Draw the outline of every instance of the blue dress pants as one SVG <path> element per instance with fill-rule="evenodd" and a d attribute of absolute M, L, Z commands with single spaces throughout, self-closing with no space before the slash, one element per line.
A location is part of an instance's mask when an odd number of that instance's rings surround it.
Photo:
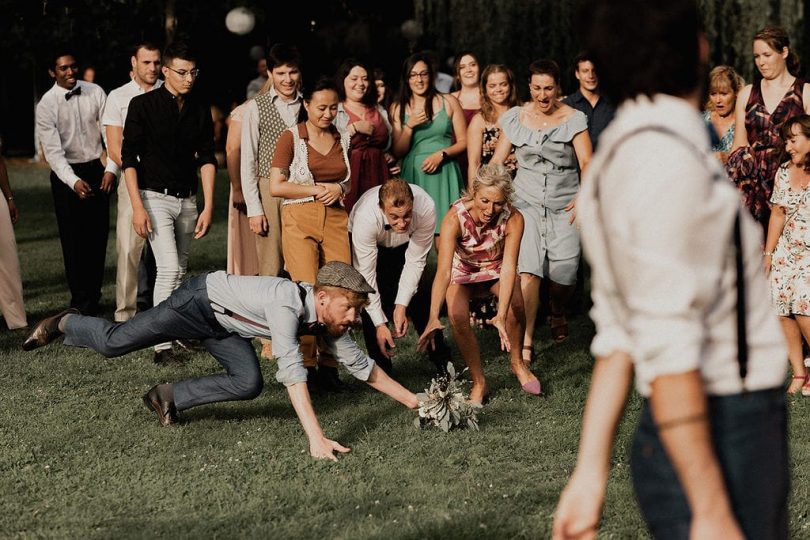
<path fill-rule="evenodd" d="M 157 306 L 137 314 L 126 322 L 118 323 L 99 318 L 76 315 L 70 316 L 65 323 L 65 345 L 90 348 L 109 358 L 114 357 L 176 339 L 199 339 L 206 349 L 225 369 L 225 373 L 189 379 L 172 384 L 175 406 L 180 410 L 212 402 L 253 399 L 259 395 L 263 386 L 263 380 L 258 360 L 250 340 L 225 330 L 216 320 L 208 298 L 205 274 L 188 280 Z"/>

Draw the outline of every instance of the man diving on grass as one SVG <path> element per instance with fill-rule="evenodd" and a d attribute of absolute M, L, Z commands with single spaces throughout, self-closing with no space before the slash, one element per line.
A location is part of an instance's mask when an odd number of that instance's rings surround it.
<path fill-rule="evenodd" d="M 263 379 L 251 338 L 262 337 L 273 340 L 273 349 L 278 361 L 277 380 L 286 386 L 291 402 L 309 440 L 310 453 L 314 458 L 337 460 L 335 452 L 345 453 L 351 450 L 325 436 L 313 409 L 298 341 L 300 335 L 315 335 L 322 339 L 338 361 L 355 377 L 413 410 L 420 406 L 416 396 L 391 378 L 364 353 L 347 333 L 368 303 L 368 294 L 375 291 L 351 265 L 333 261 L 320 268 L 314 286 L 274 277 L 236 276 L 219 271 L 191 278 L 163 302 L 123 323 L 115 323 L 100 318 L 83 316 L 71 308 L 39 322 L 23 344 L 24 351 L 44 346 L 64 333 L 64 345 L 91 348 L 109 359 L 174 339 L 199 339 L 206 349 L 225 369 L 223 373 L 156 385 L 143 396 L 145 406 L 156 413 L 162 426 L 172 426 L 178 421 L 177 412 L 197 406 L 222 401 L 255 399 L 263 388 Z"/>

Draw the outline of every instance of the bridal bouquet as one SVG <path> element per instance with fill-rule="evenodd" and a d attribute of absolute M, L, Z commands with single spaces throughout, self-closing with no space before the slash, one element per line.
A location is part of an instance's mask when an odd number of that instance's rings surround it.
<path fill-rule="evenodd" d="M 482 406 L 468 402 L 468 397 L 462 390 L 467 381 L 461 381 L 460 377 L 466 369 L 457 375 L 452 363 L 447 364 L 447 374 L 431 380 L 430 387 L 422 393 L 417 394 L 420 405 L 415 423 L 416 427 L 435 426 L 446 432 L 452 429 L 468 427 L 478 431 L 478 420 L 477 415 Z"/>

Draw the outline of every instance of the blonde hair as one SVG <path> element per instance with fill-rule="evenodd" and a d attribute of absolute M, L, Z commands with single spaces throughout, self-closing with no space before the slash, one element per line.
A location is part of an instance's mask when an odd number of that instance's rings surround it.
<path fill-rule="evenodd" d="M 709 94 L 715 89 L 721 89 L 727 87 L 733 93 L 736 98 L 745 83 L 743 79 L 731 66 L 723 65 L 719 65 L 712 69 L 709 74 L 708 92 Z M 707 110 L 714 111 L 714 105 L 709 99 L 705 107 Z"/>
<path fill-rule="evenodd" d="M 513 192 L 512 178 L 507 168 L 500 164 L 490 163 L 480 166 L 473 179 L 471 191 L 467 189 L 463 194 L 463 198 L 470 201 L 479 190 L 492 187 L 498 189 L 503 195 L 506 203 L 511 203 Z"/>

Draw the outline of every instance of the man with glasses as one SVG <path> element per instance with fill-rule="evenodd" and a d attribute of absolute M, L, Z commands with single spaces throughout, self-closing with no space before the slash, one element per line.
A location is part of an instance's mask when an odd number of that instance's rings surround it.
<path fill-rule="evenodd" d="M 106 135 L 108 156 L 105 179 L 114 183 L 121 173 L 121 156 L 123 132 L 129 104 L 133 97 L 158 88 L 164 83 L 160 79 L 161 53 L 157 46 L 147 42 L 140 42 L 135 48 L 130 60 L 132 80 L 110 92 L 105 107 L 102 120 Z M 121 181 L 117 189 L 118 200 L 117 209 L 116 233 L 117 268 L 116 279 L 116 310 L 114 316 L 116 321 L 123 322 L 135 316 L 138 298 L 142 293 L 139 289 L 139 282 L 148 282 L 145 276 L 143 280 L 139 279 L 139 274 L 145 274 L 147 265 L 141 264 L 142 252 L 145 259 L 151 260 L 152 274 L 154 276 L 154 259 L 144 253 L 145 239 L 136 234 L 132 226 L 132 209 L 126 183 Z M 152 286 L 146 286 L 143 292 L 147 294 L 152 293 Z"/>
<path fill-rule="evenodd" d="M 216 169 L 213 126 L 209 107 L 191 92 L 199 74 L 194 54 L 185 44 L 177 42 L 168 45 L 163 54 L 165 83 L 161 88 L 135 97 L 131 100 L 123 134 L 121 159 L 132 207 L 132 222 L 135 233 L 148 240 L 155 256 L 157 271 L 153 297 L 155 306 L 167 298 L 179 285 L 186 271 L 191 238 L 200 239 L 207 233 L 212 223 L 214 181 Z M 156 345 L 154 359 L 159 365 L 176 361 L 169 342 Z M 198 166 L 200 171 L 204 202 L 203 210 L 198 214 L 196 200 Z"/>

